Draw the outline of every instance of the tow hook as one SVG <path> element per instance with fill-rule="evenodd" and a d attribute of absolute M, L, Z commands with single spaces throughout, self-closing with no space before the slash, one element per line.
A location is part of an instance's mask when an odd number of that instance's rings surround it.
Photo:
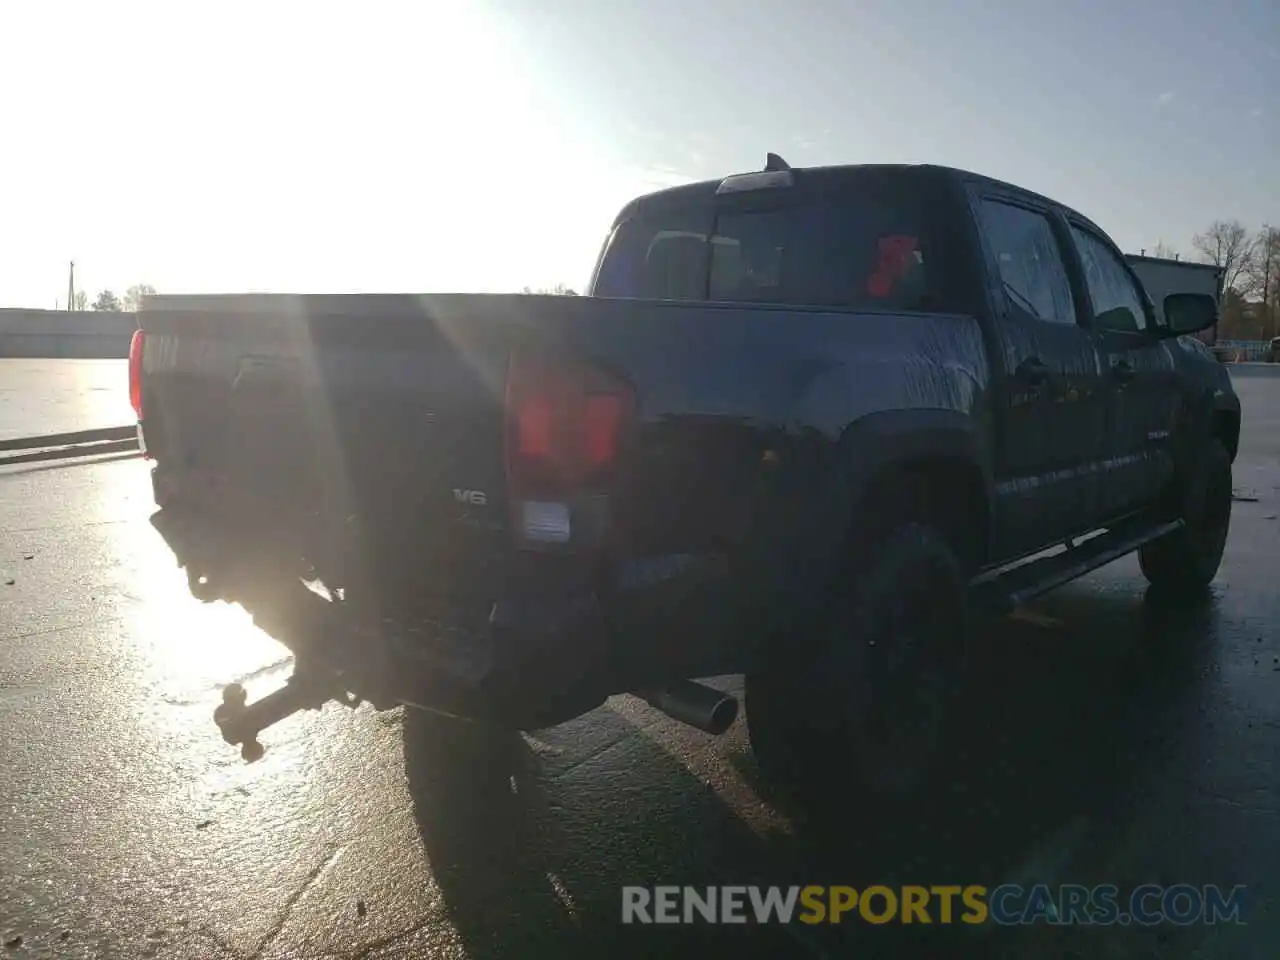
<path fill-rule="evenodd" d="M 361 699 L 339 688 L 333 675 L 321 672 L 299 672 L 296 668 L 294 673 L 282 687 L 251 703 L 247 702 L 247 692 L 240 683 L 232 683 L 222 690 L 222 703 L 214 711 L 213 718 L 225 742 L 240 746 L 242 758 L 248 763 L 261 758 L 265 751 L 257 737 L 263 730 L 298 712 L 309 709 L 319 710 L 329 699 L 352 708 L 359 707 Z"/>

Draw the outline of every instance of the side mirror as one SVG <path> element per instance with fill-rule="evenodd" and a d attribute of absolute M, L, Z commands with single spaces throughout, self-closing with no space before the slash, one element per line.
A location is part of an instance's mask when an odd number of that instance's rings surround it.
<path fill-rule="evenodd" d="M 1211 295 L 1192 293 L 1174 293 L 1165 297 L 1163 304 L 1164 319 L 1171 335 L 1193 334 L 1213 326 L 1218 321 L 1218 308 L 1215 299 Z"/>

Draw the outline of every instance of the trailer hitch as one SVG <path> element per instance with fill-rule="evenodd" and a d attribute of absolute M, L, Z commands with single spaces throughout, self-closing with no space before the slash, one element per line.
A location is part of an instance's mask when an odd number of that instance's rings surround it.
<path fill-rule="evenodd" d="M 225 742 L 241 747 L 241 756 L 248 763 L 263 757 L 265 749 L 257 737 L 262 731 L 296 713 L 310 709 L 320 710 L 330 699 L 353 709 L 361 704 L 362 699 L 342 689 L 334 674 L 317 670 L 301 670 L 295 667 L 295 671 L 282 687 L 251 703 L 243 686 L 238 683 L 230 684 L 222 690 L 222 702 L 214 711 L 213 718 Z"/>

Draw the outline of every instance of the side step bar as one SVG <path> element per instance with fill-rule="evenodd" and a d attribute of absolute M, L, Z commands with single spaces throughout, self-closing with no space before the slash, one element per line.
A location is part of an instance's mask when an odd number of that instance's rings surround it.
<path fill-rule="evenodd" d="M 998 569 L 979 575 L 970 584 L 971 603 L 975 610 L 996 615 L 1004 615 L 1038 596 L 1058 587 L 1132 552 L 1141 546 L 1175 531 L 1184 526 L 1181 519 L 1169 522 L 1153 523 L 1147 518 L 1126 522 L 1074 546 L 1069 545 L 1060 552 L 1009 568 Z"/>

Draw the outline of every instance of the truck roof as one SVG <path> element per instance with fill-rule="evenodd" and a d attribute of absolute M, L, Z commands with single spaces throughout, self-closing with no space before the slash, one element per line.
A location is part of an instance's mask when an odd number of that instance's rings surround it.
<path fill-rule="evenodd" d="M 833 186 L 856 175 L 898 173 L 905 177 L 915 177 L 936 183 L 984 184 L 1006 192 L 1013 192 L 1061 209 L 1103 233 L 1102 228 L 1078 211 L 1058 201 L 1023 187 L 960 168 L 934 164 L 844 164 L 822 166 L 789 168 L 811 187 Z M 642 211 L 711 200 L 725 177 L 662 189 L 636 198 L 625 205 L 615 218 L 613 227 Z"/>

